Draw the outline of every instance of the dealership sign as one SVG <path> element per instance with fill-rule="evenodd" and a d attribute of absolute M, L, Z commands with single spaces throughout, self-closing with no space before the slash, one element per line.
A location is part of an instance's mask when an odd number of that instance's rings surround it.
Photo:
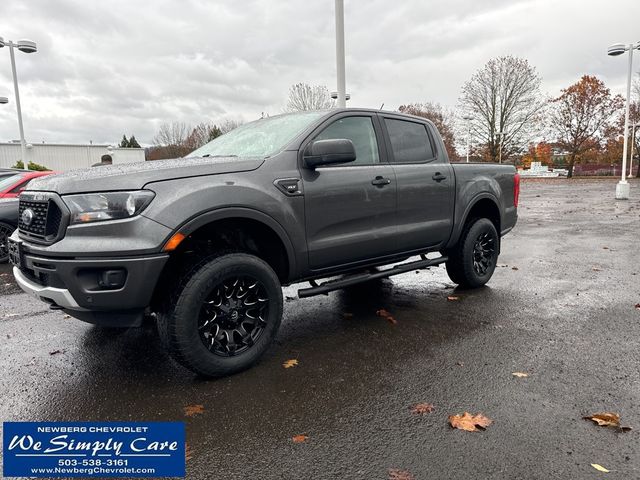
<path fill-rule="evenodd" d="M 183 422 L 3 422 L 3 477 L 185 477 L 185 427 Z"/>

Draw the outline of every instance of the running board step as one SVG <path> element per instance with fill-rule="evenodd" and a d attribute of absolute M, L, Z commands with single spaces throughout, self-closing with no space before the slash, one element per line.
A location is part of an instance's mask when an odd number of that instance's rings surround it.
<path fill-rule="evenodd" d="M 449 257 L 443 256 L 433 259 L 428 259 L 422 254 L 422 259 L 417 261 L 397 265 L 382 271 L 352 275 L 340 279 L 328 281 L 318 285 L 314 280 L 310 282 L 312 287 L 297 290 L 299 298 L 305 298 L 337 290 L 375 279 L 384 278 L 418 269 L 422 269 L 441 264 L 447 261 Z"/>

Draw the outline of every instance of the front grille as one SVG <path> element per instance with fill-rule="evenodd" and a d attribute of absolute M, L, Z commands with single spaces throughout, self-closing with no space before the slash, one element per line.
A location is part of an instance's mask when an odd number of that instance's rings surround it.
<path fill-rule="evenodd" d="M 19 221 L 18 225 L 20 232 L 32 237 L 44 240 L 49 240 L 55 238 L 59 232 L 62 220 L 62 212 L 59 206 L 51 199 L 36 200 L 23 198 L 21 196 L 19 204 Z M 25 213 L 28 209 L 31 213 Z"/>

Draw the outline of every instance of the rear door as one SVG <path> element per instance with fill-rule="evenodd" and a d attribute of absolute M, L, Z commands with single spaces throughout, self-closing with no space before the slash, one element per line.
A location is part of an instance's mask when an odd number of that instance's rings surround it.
<path fill-rule="evenodd" d="M 449 238 L 453 223 L 453 213 L 455 189 L 454 173 L 443 152 L 439 152 L 440 144 L 434 137 L 436 133 L 425 123 L 404 118 L 384 115 L 381 118 L 387 141 L 388 155 L 394 170 L 397 184 L 397 218 L 398 232 L 396 244 L 401 249 L 406 251 L 437 247 L 444 244 Z"/>
<path fill-rule="evenodd" d="M 300 168 L 304 186 L 306 232 L 310 269 L 316 270 L 343 265 L 392 253 L 394 249 L 393 240 L 397 232 L 395 215 L 396 199 L 396 185 L 394 173 L 386 158 L 386 151 L 381 144 L 382 132 L 375 114 L 369 113 L 345 112 L 332 117 L 317 129 L 302 146 L 302 151 L 311 141 L 326 139 L 349 139 L 355 144 L 356 161 L 343 164 L 323 166 L 312 169 Z"/>

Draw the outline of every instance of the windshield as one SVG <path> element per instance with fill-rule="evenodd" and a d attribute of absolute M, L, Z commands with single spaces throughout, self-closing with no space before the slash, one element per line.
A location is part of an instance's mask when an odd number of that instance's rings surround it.
<path fill-rule="evenodd" d="M 21 174 L 15 174 L 4 178 L 0 178 L 0 191 L 3 191 L 13 185 L 21 179 L 23 175 Z"/>
<path fill-rule="evenodd" d="M 262 119 L 243 125 L 215 139 L 193 152 L 188 156 L 227 156 L 250 157 L 267 157 L 277 153 L 314 121 L 326 113 L 313 111 L 281 115 Z"/>

